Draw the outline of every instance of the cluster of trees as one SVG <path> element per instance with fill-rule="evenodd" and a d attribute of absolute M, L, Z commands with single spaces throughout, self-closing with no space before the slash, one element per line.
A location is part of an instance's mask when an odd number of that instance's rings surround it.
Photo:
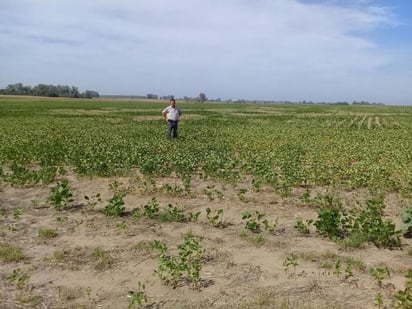
<path fill-rule="evenodd" d="M 13 95 L 29 95 L 36 96 L 59 97 L 82 98 L 92 98 L 99 97 L 99 92 L 92 90 L 87 90 L 81 93 L 79 92 L 78 87 L 73 86 L 61 85 L 53 85 L 39 84 L 33 87 L 29 86 L 25 86 L 21 83 L 14 84 L 10 84 L 4 89 L 0 89 L 0 94 Z"/>
<path fill-rule="evenodd" d="M 184 96 L 184 98 L 183 98 L 186 102 L 195 101 L 203 103 L 204 102 L 208 100 L 205 94 L 204 93 L 200 93 L 198 97 L 195 98 L 191 97 Z M 169 100 L 173 98 L 175 97 L 173 95 L 161 96 L 160 97 L 156 94 L 150 93 L 146 95 L 147 100 L 148 99 L 156 99 Z"/>

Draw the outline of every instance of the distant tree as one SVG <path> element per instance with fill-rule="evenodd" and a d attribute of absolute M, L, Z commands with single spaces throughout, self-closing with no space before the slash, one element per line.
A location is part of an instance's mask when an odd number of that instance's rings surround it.
<path fill-rule="evenodd" d="M 156 100 L 160 97 L 156 94 L 152 94 L 150 93 L 146 95 L 146 98 L 149 99 L 156 99 Z"/>
<path fill-rule="evenodd" d="M 200 93 L 198 97 L 198 100 L 202 103 L 208 100 L 207 99 L 207 98 L 205 94 L 204 93 Z"/>
<path fill-rule="evenodd" d="M 162 96 L 161 99 L 166 100 L 174 99 L 174 95 L 169 95 L 165 96 Z"/>
<path fill-rule="evenodd" d="M 99 94 L 95 91 L 91 90 L 87 90 L 84 93 L 80 94 L 78 87 L 72 86 L 70 87 L 66 85 L 54 85 L 38 84 L 32 88 L 29 86 L 25 86 L 21 83 L 17 83 L 15 84 L 10 84 L 4 89 L 0 89 L 0 94 L 19 95 L 32 95 L 37 96 L 60 97 L 70 97 L 74 98 L 87 97 L 99 97 Z"/>
<path fill-rule="evenodd" d="M 95 91 L 91 90 L 87 90 L 81 94 L 81 97 L 84 98 L 97 98 L 99 97 L 99 93 Z"/>

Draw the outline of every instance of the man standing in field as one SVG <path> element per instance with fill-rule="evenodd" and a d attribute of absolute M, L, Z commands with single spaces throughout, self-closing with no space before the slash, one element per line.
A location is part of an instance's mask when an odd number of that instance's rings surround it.
<path fill-rule="evenodd" d="M 181 112 L 181 111 L 176 105 L 175 99 L 171 98 L 173 99 L 170 99 L 170 106 L 166 107 L 162 112 L 162 115 L 168 125 L 167 136 L 168 139 L 172 138 L 177 138 L 178 134 L 177 135 L 179 116 L 180 118 Z"/>

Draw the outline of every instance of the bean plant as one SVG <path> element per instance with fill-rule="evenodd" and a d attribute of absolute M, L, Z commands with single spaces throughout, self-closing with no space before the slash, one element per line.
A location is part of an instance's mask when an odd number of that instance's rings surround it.
<path fill-rule="evenodd" d="M 47 202 L 51 204 L 56 210 L 60 210 L 64 208 L 68 203 L 72 201 L 71 197 L 73 196 L 67 179 L 63 179 L 62 181 L 57 183 L 57 185 L 52 188 L 47 199 Z"/>

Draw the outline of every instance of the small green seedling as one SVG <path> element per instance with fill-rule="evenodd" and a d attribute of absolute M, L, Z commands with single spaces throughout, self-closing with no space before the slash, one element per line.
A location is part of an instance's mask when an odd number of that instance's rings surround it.
<path fill-rule="evenodd" d="M 214 226 L 215 227 L 220 227 L 224 225 L 222 219 L 223 213 L 224 213 L 223 209 L 218 209 L 213 211 L 209 208 L 207 208 L 206 211 L 206 216 L 210 224 Z"/>
<path fill-rule="evenodd" d="M 378 267 L 374 268 L 370 268 L 369 272 L 375 279 L 380 287 L 382 287 L 382 283 L 384 279 L 386 279 L 390 278 L 390 273 L 388 268 L 386 267 Z"/>
<path fill-rule="evenodd" d="M 285 268 L 285 272 L 287 272 L 292 265 L 293 268 L 295 272 L 296 268 L 296 267 L 298 264 L 297 260 L 298 256 L 296 254 L 292 253 L 284 260 L 283 265 Z"/>
<path fill-rule="evenodd" d="M 66 179 L 65 179 L 60 182 L 54 187 L 51 190 L 47 199 L 47 202 L 54 206 L 55 209 L 60 210 L 64 208 L 69 202 L 73 201 L 71 198 L 73 195 L 70 189 L 68 180 Z"/>
<path fill-rule="evenodd" d="M 129 296 L 128 294 L 129 301 L 128 308 L 131 309 L 142 308 L 147 302 L 147 298 L 145 290 L 145 284 L 140 282 L 139 281 L 137 291 L 129 291 Z"/>
<path fill-rule="evenodd" d="M 112 198 L 108 200 L 109 204 L 103 209 L 103 213 L 107 216 L 112 217 L 118 216 L 122 216 L 123 215 L 125 211 L 125 207 L 123 205 L 125 204 L 124 199 L 126 195 L 126 191 L 121 191 L 119 192 L 115 192 Z"/>
<path fill-rule="evenodd" d="M 265 214 L 259 212 L 256 209 L 254 213 L 250 213 L 249 211 L 244 211 L 242 214 L 242 220 L 245 220 L 245 228 L 250 231 L 254 233 L 260 233 L 262 230 L 262 223 L 263 225 L 265 230 L 272 232 L 275 230 L 276 224 L 270 223 L 267 219 L 263 220 L 262 220 L 265 215 Z"/>
<path fill-rule="evenodd" d="M 302 234 L 306 234 L 304 235 L 310 234 L 310 226 L 313 222 L 313 220 L 311 219 L 303 221 L 302 217 L 297 217 L 296 219 L 296 223 L 294 227 Z"/>

